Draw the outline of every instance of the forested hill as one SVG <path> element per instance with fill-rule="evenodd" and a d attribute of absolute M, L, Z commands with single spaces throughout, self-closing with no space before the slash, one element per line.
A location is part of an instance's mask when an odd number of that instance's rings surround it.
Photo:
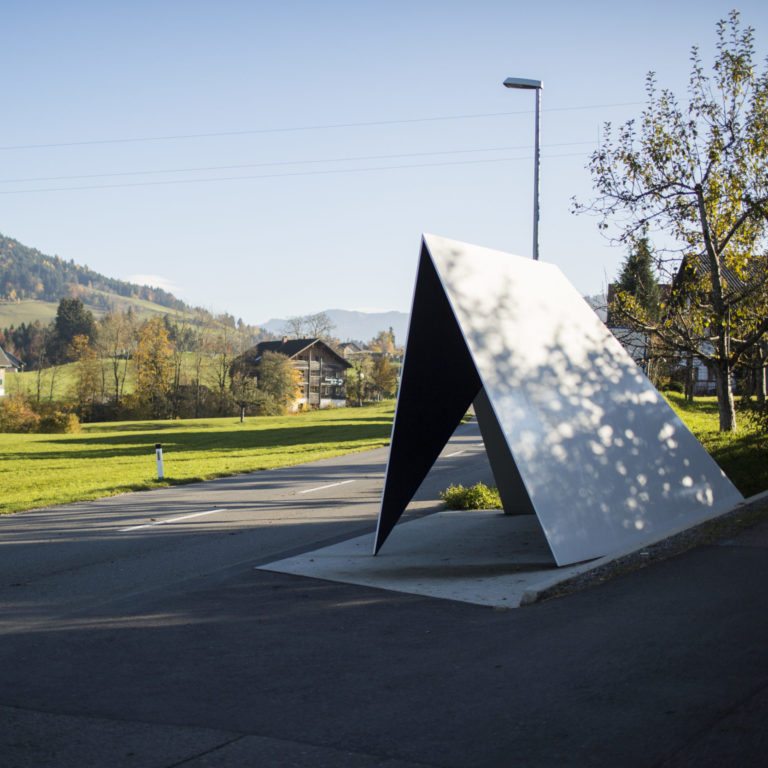
<path fill-rule="evenodd" d="M 90 305 L 108 309 L 110 304 L 108 294 L 116 294 L 122 297 L 146 300 L 170 309 L 181 311 L 188 309 L 187 305 L 165 290 L 138 285 L 104 276 L 86 267 L 62 259 L 57 256 L 49 256 L 0 234 L 0 300 L 10 300 L 35 299 L 57 303 L 61 298 L 73 296 L 81 298 Z"/>

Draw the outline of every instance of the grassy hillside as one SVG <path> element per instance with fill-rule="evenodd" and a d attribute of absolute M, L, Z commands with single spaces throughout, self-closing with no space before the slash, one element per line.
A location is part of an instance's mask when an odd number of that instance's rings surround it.
<path fill-rule="evenodd" d="M 151 301 L 137 297 L 130 297 L 122 296 L 93 288 L 90 292 L 93 297 L 102 297 L 108 304 L 110 310 L 127 311 L 130 307 L 140 317 L 144 318 L 153 315 L 168 315 L 181 319 L 192 319 L 195 315 L 189 310 L 173 309 Z M 92 310 L 96 316 L 102 316 L 108 310 L 95 305 L 90 305 L 85 301 L 86 307 Z"/>
<path fill-rule="evenodd" d="M 80 434 L 52 435 L 0 434 L 0 475 L 3 479 L 0 512 L 9 512 L 102 497 L 127 492 L 300 463 L 383 446 L 388 443 L 394 408 L 391 401 L 370 407 L 317 411 L 282 417 L 263 417 L 247 419 L 243 425 L 235 418 L 88 424 Z M 161 483 L 155 480 L 155 442 L 163 443 L 166 479 Z"/>
<path fill-rule="evenodd" d="M 44 369 L 40 372 L 34 371 L 26 371 L 21 373 L 7 375 L 6 384 L 7 393 L 23 392 L 35 398 L 39 379 L 41 384 L 41 399 L 45 400 L 62 401 L 70 397 L 76 381 L 76 363 L 70 363 Z M 103 376 L 106 383 L 106 392 L 111 392 L 113 388 L 113 374 L 111 364 L 106 361 L 102 363 Z M 133 365 L 129 363 L 124 390 L 124 394 L 129 394 L 133 392 L 135 384 L 135 374 Z"/>
<path fill-rule="evenodd" d="M 34 300 L 24 300 L 15 302 L 0 301 L 0 328 L 17 327 L 23 323 L 32 323 L 38 320 L 45 324 L 53 320 L 56 314 L 57 303 Z"/>
<path fill-rule="evenodd" d="M 69 363 L 56 366 L 52 366 L 41 371 L 25 371 L 21 373 L 8 373 L 6 380 L 6 389 L 8 393 L 23 392 L 31 396 L 36 396 L 38 377 L 41 382 L 42 400 L 60 401 L 68 399 L 75 385 L 77 374 L 77 363 Z M 202 357 L 201 380 L 203 384 L 212 388 L 216 385 L 216 378 L 214 372 L 216 361 L 209 357 Z M 193 376 L 195 354 L 184 352 L 182 366 L 182 383 L 189 383 Z M 102 361 L 102 369 L 107 394 L 112 394 L 114 386 L 113 370 L 111 361 Z M 123 394 L 133 394 L 136 376 L 133 361 L 129 361 Z"/>
<path fill-rule="evenodd" d="M 157 314 L 170 314 L 181 317 L 192 317 L 193 309 L 165 290 L 131 283 L 106 276 L 74 262 L 44 254 L 0 233 L 0 329 L 40 320 L 44 325 L 54 319 L 59 301 L 66 297 L 78 297 L 95 316 L 99 317 L 112 310 L 127 310 L 130 306 L 141 318 Z"/>
<path fill-rule="evenodd" d="M 23 323 L 32 323 L 39 320 L 43 325 L 51 322 L 56 316 L 58 302 L 50 302 L 38 300 L 22 300 L 20 301 L 0 301 L 0 328 L 17 327 Z M 103 316 L 110 309 L 126 311 L 129 307 L 133 309 L 137 316 L 142 319 L 155 315 L 164 315 L 168 314 L 180 319 L 192 319 L 192 312 L 174 310 L 149 301 L 137 298 L 119 296 L 105 292 L 93 290 L 91 294 L 103 296 L 108 308 L 94 304 L 84 300 L 85 308 L 89 310 L 98 318 Z"/>
<path fill-rule="evenodd" d="M 131 283 L 106 276 L 71 260 L 67 261 L 57 256 L 46 255 L 13 239 L 0 234 L 0 298 L 11 300 L 24 300 L 33 299 L 51 302 L 57 302 L 73 290 L 85 302 L 97 305 L 104 309 L 108 307 L 99 292 L 129 298 L 136 297 L 175 310 L 188 310 L 187 305 L 165 290 Z"/>

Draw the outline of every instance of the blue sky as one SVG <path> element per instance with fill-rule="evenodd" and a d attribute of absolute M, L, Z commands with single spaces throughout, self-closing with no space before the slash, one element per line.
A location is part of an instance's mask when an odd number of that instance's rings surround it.
<path fill-rule="evenodd" d="M 614 2 L 291 2 L 40 3 L 5 0 L 0 7 L 5 110 L 0 129 L 0 233 L 116 277 L 154 276 L 190 303 L 230 313 L 251 323 L 330 308 L 408 311 L 421 233 L 425 231 L 529 256 L 531 249 L 533 94 L 501 87 L 507 75 L 543 79 L 540 258 L 557 264 L 583 294 L 597 293 L 614 276 L 624 256 L 597 233 L 594 220 L 569 213 L 571 196 L 590 197 L 590 179 L 584 167 L 603 121 L 620 122 L 641 112 L 645 72 L 656 70 L 660 83 L 684 93 L 691 45 L 700 44 L 706 61 L 711 60 L 715 24 L 733 5 L 706 0 L 620 5 Z M 744 23 L 756 27 L 760 55 L 768 28 L 768 5 L 752 0 L 739 4 Z"/>

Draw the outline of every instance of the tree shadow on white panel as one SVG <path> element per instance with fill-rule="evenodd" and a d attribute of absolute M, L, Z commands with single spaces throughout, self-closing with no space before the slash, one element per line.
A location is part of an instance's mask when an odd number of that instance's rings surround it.
<path fill-rule="evenodd" d="M 558 566 L 609 554 L 686 528 L 733 507 L 743 498 L 560 271 L 551 265 L 426 234 L 423 239 L 375 548 L 379 550 L 472 401 L 506 513 L 536 513 Z M 434 388 L 435 381 L 451 381 L 450 387 Z"/>

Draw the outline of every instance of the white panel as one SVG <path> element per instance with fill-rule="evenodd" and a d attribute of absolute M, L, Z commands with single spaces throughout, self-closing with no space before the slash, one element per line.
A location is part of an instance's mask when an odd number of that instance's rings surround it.
<path fill-rule="evenodd" d="M 559 565 L 601 556 L 673 532 L 729 509 L 743 498 L 558 268 L 552 265 L 427 234 L 425 241 L 534 507 Z"/>

